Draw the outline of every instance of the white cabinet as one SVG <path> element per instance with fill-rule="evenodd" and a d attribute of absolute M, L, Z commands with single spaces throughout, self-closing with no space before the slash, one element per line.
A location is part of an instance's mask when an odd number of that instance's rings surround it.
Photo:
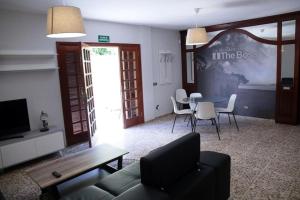
<path fill-rule="evenodd" d="M 47 132 L 42 133 L 38 131 L 34 131 L 30 132 L 24 134 L 24 138 L 15 139 L 11 140 L 3 141 L 0 144 L 0 168 L 8 167 L 26 161 L 45 155 L 61 150 L 65 147 L 64 142 L 63 131 L 52 130 Z"/>
<path fill-rule="evenodd" d="M 8 145 L 1 147 L 1 150 L 3 162 L 3 166 L 5 167 L 9 166 L 22 162 L 35 158 L 37 155 L 36 153 L 34 140 L 28 140 L 26 141 L 20 142 L 13 144 Z"/>
<path fill-rule="evenodd" d="M 35 141 L 36 146 L 37 156 L 40 156 L 48 154 L 59 150 L 63 148 L 64 148 L 64 141 L 62 132 L 58 132 L 54 133 L 36 138 L 36 143 Z"/>

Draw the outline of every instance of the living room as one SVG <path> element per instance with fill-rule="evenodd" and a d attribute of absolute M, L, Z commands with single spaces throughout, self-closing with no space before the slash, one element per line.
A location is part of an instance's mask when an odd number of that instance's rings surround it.
<path fill-rule="evenodd" d="M 220 117 L 220 141 L 214 127 L 208 122 L 200 121 L 195 130 L 201 134 L 201 150 L 210 150 L 230 154 L 232 162 L 231 199 L 300 199 L 299 143 L 299 36 L 299 16 L 300 4 L 295 0 L 290 0 L 285 3 L 276 0 L 263 2 L 239 0 L 211 2 L 193 1 L 185 5 L 176 1 L 166 2 L 130 3 L 124 7 L 123 2 L 82 2 L 76 1 L 54 2 L 28 0 L 20 2 L 3 0 L 0 7 L 1 38 L 0 45 L 0 102 L 26 98 L 30 131 L 40 130 L 43 126 L 41 111 L 46 112 L 46 122 L 57 137 L 52 141 L 48 138 L 39 143 L 42 153 L 38 153 L 38 159 L 26 159 L 18 163 L 13 156 L 8 158 L 9 163 L 0 176 L 0 189 L 6 199 L 36 199 L 42 191 L 25 171 L 62 156 L 88 149 L 88 145 L 108 143 L 129 153 L 124 156 L 123 163 L 124 167 L 155 149 L 177 139 L 191 132 L 192 128 L 183 117 L 176 121 L 173 134 L 171 131 L 174 118 L 170 97 L 174 96 L 177 89 L 184 88 L 187 93 L 200 92 L 205 96 L 229 96 L 237 91 L 236 117 L 239 131 L 228 122 L 227 114 Z M 69 42 L 83 42 L 83 46 L 117 46 L 120 50 L 128 44 L 138 45 L 140 58 L 140 83 L 142 103 L 138 110 L 143 119 L 135 123 L 126 118 L 126 112 L 122 112 L 124 126 L 138 124 L 126 129 L 114 127 L 114 122 L 108 125 L 112 127 L 104 130 L 96 114 L 97 130 L 93 138 L 87 133 L 85 138 L 75 134 L 79 141 L 70 139 L 70 127 L 74 125 L 68 116 L 68 107 L 62 82 L 64 64 L 60 64 L 63 54 L 59 52 L 59 43 L 63 45 Z M 86 36 L 75 38 L 59 38 L 55 39 L 46 37 L 47 9 L 59 5 L 75 6 L 81 9 Z M 225 41 L 227 36 L 237 34 L 228 30 L 236 28 L 243 29 L 255 36 L 249 37 L 258 42 L 239 43 L 251 46 L 246 52 L 258 52 L 266 57 L 261 57 L 253 53 L 250 62 L 239 62 L 226 59 L 219 62 L 205 55 L 215 55 L 230 46 L 229 53 L 235 51 L 230 45 L 216 49 L 216 44 Z M 283 53 L 280 59 L 291 61 L 293 57 L 283 57 L 288 48 L 278 48 L 277 40 L 282 42 L 280 47 L 294 45 L 293 80 L 292 90 L 289 85 L 280 86 L 281 78 L 278 74 L 278 54 Z M 208 46 L 194 45 L 186 46 L 186 30 L 197 26 L 205 27 L 209 37 Z M 294 21 L 294 38 L 285 38 L 285 21 Z M 217 64 L 224 68 L 226 73 L 221 75 L 223 79 L 219 79 L 220 71 L 201 70 Z M 245 69 L 247 81 L 234 85 L 237 75 L 245 73 L 240 69 Z M 267 31 L 273 27 L 264 25 L 280 23 L 282 27 L 275 30 L 275 38 L 270 37 L 274 31 Z M 108 42 L 99 42 L 99 36 L 107 36 Z M 256 32 L 252 32 L 246 27 L 259 26 Z M 288 171 L 278 170 L 271 165 L 278 165 Z M 102 83 L 105 85 L 116 80 L 112 79 Z M 54 149 L 61 152 L 48 155 Z M 273 180 L 277 172 L 280 180 Z M 274 156 L 281 161 L 274 159 L 264 159 Z M 266 9 L 271 2 L 273 9 Z M 97 109 L 97 100 L 95 96 L 95 109 Z M 267 184 L 272 179 L 275 184 Z M 258 68 L 267 65 L 271 68 Z M 260 176 L 263 183 L 258 184 Z M 112 15 L 111 9 L 118 14 Z M 220 105 L 224 107 L 228 100 Z M 22 159 L 22 155 L 17 155 L 18 159 Z M 14 184 L 21 180 L 22 184 Z M 200 8 L 195 14 L 195 8 Z M 262 172 L 268 174 L 263 177 Z M 1 165 L 4 159 L 2 154 Z"/>

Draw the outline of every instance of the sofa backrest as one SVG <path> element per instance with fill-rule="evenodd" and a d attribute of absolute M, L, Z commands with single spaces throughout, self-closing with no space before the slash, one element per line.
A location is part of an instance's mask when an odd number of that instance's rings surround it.
<path fill-rule="evenodd" d="M 200 156 L 200 137 L 199 133 L 190 133 L 166 145 L 156 149 L 152 151 L 147 155 L 141 158 L 140 161 L 141 181 L 143 184 L 152 186 L 158 188 L 162 190 L 168 190 L 168 188 L 182 177 L 198 168 Z"/>

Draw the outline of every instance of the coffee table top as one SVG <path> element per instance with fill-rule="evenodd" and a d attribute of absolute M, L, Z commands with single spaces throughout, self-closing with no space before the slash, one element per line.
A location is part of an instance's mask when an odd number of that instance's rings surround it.
<path fill-rule="evenodd" d="M 79 175 L 99 167 L 115 160 L 116 160 L 129 152 L 126 151 L 107 144 L 102 144 L 86 150 L 66 156 L 50 161 L 31 169 L 25 172 L 43 189 L 53 185 L 56 185 Z M 52 175 L 53 170 L 58 172 L 63 176 L 57 178 Z"/>

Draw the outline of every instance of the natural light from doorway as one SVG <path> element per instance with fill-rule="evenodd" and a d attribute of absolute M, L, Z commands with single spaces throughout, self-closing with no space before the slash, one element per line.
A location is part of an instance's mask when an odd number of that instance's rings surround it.
<path fill-rule="evenodd" d="M 119 47 L 106 47 L 103 46 L 99 47 L 91 47 L 91 62 L 93 78 L 94 93 L 96 113 L 97 130 L 96 133 L 96 144 L 107 143 L 119 146 L 123 146 L 122 143 L 123 140 L 121 134 L 123 127 L 123 121 L 121 100 L 120 77 L 120 70 Z"/>

